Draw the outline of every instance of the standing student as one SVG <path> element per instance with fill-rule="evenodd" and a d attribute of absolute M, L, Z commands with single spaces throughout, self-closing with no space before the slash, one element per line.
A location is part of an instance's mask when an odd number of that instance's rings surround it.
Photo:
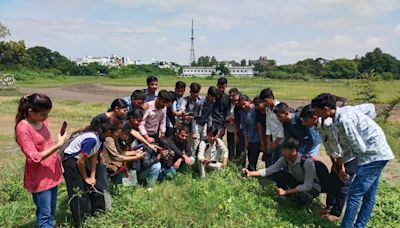
<path fill-rule="evenodd" d="M 62 136 L 58 133 L 58 143 L 53 143 L 50 132 L 48 128 L 48 123 L 47 119 L 52 107 L 52 103 L 49 97 L 43 94 L 39 94 L 35 93 L 27 96 L 21 97 L 18 108 L 15 120 L 15 133 L 16 141 L 19 145 L 26 158 L 25 165 L 24 182 L 24 186 L 32 195 L 33 200 L 36 206 L 36 222 L 38 227 L 54 227 L 54 217 L 56 206 L 58 185 L 62 182 L 63 178 L 62 174 L 60 157 L 58 153 L 54 153 L 64 144 L 66 137 L 66 133 Z"/>
<path fill-rule="evenodd" d="M 258 97 L 260 96 L 256 96 L 253 100 L 253 103 L 256 109 L 256 117 L 257 130 L 260 142 L 260 152 L 263 152 L 263 155 L 262 160 L 266 162 L 266 166 L 268 167 L 269 166 L 273 164 L 267 162 L 271 162 L 271 154 L 266 153 L 266 133 L 265 135 L 266 129 L 266 120 L 265 105 L 263 101 Z"/>
<path fill-rule="evenodd" d="M 215 126 L 211 126 L 207 128 L 207 139 L 201 142 L 200 141 L 198 157 L 200 164 L 201 177 L 204 178 L 205 176 L 205 171 L 213 171 L 222 169 L 227 166 L 228 158 L 228 151 L 222 139 L 218 138 L 218 130 Z"/>
<path fill-rule="evenodd" d="M 62 163 L 64 170 L 64 177 L 66 182 L 68 195 L 70 202 L 70 207 L 72 214 L 74 226 L 78 228 L 81 224 L 83 217 L 88 211 L 89 202 L 93 211 L 90 212 L 103 211 L 106 209 L 106 205 L 104 193 L 103 184 L 99 184 L 97 180 L 99 178 L 96 171 L 96 165 L 98 161 L 98 157 L 104 138 L 112 136 L 118 129 L 109 120 L 101 124 L 97 119 L 93 119 L 90 125 L 84 129 L 74 133 L 70 136 L 73 137 L 64 150 L 64 155 Z"/>
<path fill-rule="evenodd" d="M 315 127 L 319 133 L 327 153 L 330 157 L 332 162 L 332 166 L 329 178 L 329 184 L 326 189 L 327 193 L 326 206 L 321 212 L 322 218 L 332 221 L 339 221 L 347 196 L 348 190 L 354 178 L 357 167 L 357 159 L 349 146 L 339 141 L 337 128 L 333 124 L 332 118 L 329 117 L 323 120 L 316 115 L 310 104 L 307 105 L 301 110 L 300 117 L 306 127 Z"/>
<path fill-rule="evenodd" d="M 182 106 L 184 102 L 184 100 L 183 96 L 185 92 L 186 88 L 186 83 L 182 81 L 177 81 L 175 85 L 175 91 L 170 93 L 174 93 L 174 100 L 171 106 L 170 105 L 167 109 L 166 133 L 166 137 L 174 136 L 175 132 L 175 128 L 177 119 L 181 117 L 184 113 L 184 109 Z"/>
<path fill-rule="evenodd" d="M 312 100 L 311 104 L 314 109 L 316 114 L 324 119 L 329 117 L 333 119 L 335 125 L 338 129 L 339 140 L 341 140 L 352 149 L 358 160 L 358 165 L 355 178 L 349 189 L 347 199 L 347 205 L 344 217 L 343 216 L 341 227 L 366 227 L 374 205 L 376 192 L 378 186 L 381 173 L 388 161 L 394 158 L 391 148 L 388 144 L 383 130 L 369 117 L 352 106 L 337 107 L 334 97 L 328 93 L 322 93 Z"/>
<path fill-rule="evenodd" d="M 243 126 L 243 131 L 245 140 L 245 144 L 248 152 L 248 170 L 255 171 L 257 167 L 257 163 L 260 152 L 260 142 L 258 134 L 256 119 L 256 110 L 254 105 L 250 99 L 247 95 L 240 95 L 240 105 L 243 110 L 241 117 L 241 122 Z"/>
<path fill-rule="evenodd" d="M 201 85 L 195 82 L 193 82 L 190 86 L 190 95 L 184 98 L 182 104 L 184 112 L 184 114 L 182 117 L 183 121 L 182 123 L 190 129 L 188 140 L 193 152 L 197 148 L 196 145 L 198 145 L 199 141 L 199 136 L 197 131 L 197 127 L 195 118 L 198 114 L 198 111 L 199 107 L 204 99 L 202 96 L 200 96 Z"/>
<path fill-rule="evenodd" d="M 221 138 L 225 135 L 226 125 L 226 119 L 228 116 L 230 105 L 230 101 L 229 97 L 225 92 L 228 82 L 226 78 L 219 78 L 217 82 L 217 87 L 218 91 L 216 101 L 214 105 L 214 108 L 212 116 L 212 123 L 217 129 L 218 127 L 218 137 Z"/>
<path fill-rule="evenodd" d="M 143 119 L 139 127 L 141 133 L 148 143 L 152 143 L 161 136 L 161 137 L 165 137 L 166 127 L 166 112 L 167 108 L 171 105 L 174 99 L 173 94 L 165 90 L 161 90 L 156 100 L 147 103 L 149 107 L 145 112 Z"/>
<path fill-rule="evenodd" d="M 276 114 L 273 111 L 276 105 L 280 103 L 275 97 L 272 90 L 269 88 L 260 91 L 260 99 L 263 100 L 266 107 L 266 134 L 267 138 L 266 143 L 266 153 L 271 155 L 271 161 L 267 162 L 267 164 L 272 164 L 280 158 L 279 146 L 284 138 L 284 132 L 282 124 L 277 118 Z"/>
<path fill-rule="evenodd" d="M 236 153 L 240 152 L 236 150 L 236 144 L 237 134 L 238 130 L 236 126 L 234 111 L 235 107 L 239 106 L 239 92 L 237 88 L 231 88 L 228 93 L 229 93 L 230 101 L 230 106 L 228 116 L 226 120 L 227 137 L 227 141 L 229 154 L 229 160 L 232 161 L 240 156 L 241 155 Z"/>
<path fill-rule="evenodd" d="M 145 94 L 146 100 L 145 98 L 145 102 L 148 102 L 153 101 L 157 98 L 158 94 L 157 88 L 158 90 L 158 79 L 157 77 L 153 75 L 149 75 L 146 80 L 147 86 L 147 88 L 143 90 Z"/>
<path fill-rule="evenodd" d="M 308 154 L 315 158 L 318 154 L 321 142 L 320 137 L 314 126 L 309 128 L 305 126 L 298 115 L 294 112 L 291 109 L 286 103 L 280 103 L 273 110 L 276 115 L 278 119 L 283 124 L 285 139 L 290 137 L 295 138 L 300 141 L 300 147 L 298 148 L 298 152 L 305 155 Z"/>
<path fill-rule="evenodd" d="M 214 107 L 214 105 L 217 95 L 217 88 L 213 86 L 211 86 L 208 90 L 205 98 L 201 100 L 195 112 L 196 113 L 194 121 L 195 121 L 195 125 L 194 132 L 192 132 L 198 134 L 198 139 L 194 141 L 194 143 L 192 153 L 196 153 L 198 146 L 199 145 L 201 141 L 205 140 L 207 127 L 212 125 L 212 115 Z"/>
<path fill-rule="evenodd" d="M 256 171 L 251 171 L 247 169 L 243 169 L 242 172 L 249 177 L 256 176 L 267 176 L 271 175 L 278 186 L 277 191 L 278 196 L 287 196 L 292 195 L 299 204 L 306 205 L 311 204 L 312 200 L 318 196 L 321 190 L 316 172 L 315 162 L 310 157 L 304 158 L 302 154 L 297 151 L 299 144 L 299 140 L 292 138 L 288 138 L 281 144 L 282 156 L 273 165 L 267 168 Z M 289 172 L 285 171 L 286 168 Z"/>
<path fill-rule="evenodd" d="M 146 98 L 145 94 L 143 90 L 136 90 L 132 92 L 131 96 L 127 96 L 122 98 L 127 104 L 127 111 L 129 112 L 133 110 L 134 109 L 143 109 Z"/>

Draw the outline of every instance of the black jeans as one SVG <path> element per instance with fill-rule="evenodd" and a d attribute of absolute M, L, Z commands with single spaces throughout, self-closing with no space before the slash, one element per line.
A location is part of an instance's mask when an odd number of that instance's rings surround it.
<path fill-rule="evenodd" d="M 303 183 L 298 182 L 291 174 L 285 171 L 282 170 L 272 174 L 273 179 L 276 183 L 279 188 L 286 189 L 291 189 Z M 320 191 L 314 188 L 312 188 L 312 189 L 306 192 L 299 192 L 292 194 L 297 202 L 302 205 L 307 205 L 311 204 L 313 199 L 319 196 Z"/>
<path fill-rule="evenodd" d="M 341 180 L 336 172 L 331 171 L 329 178 L 330 178 L 329 185 L 327 189 L 327 194 L 326 205 L 331 208 L 330 214 L 340 217 L 344 206 L 346 201 L 347 195 L 349 188 L 352 183 L 354 176 L 356 172 L 358 163 L 357 159 L 354 159 L 344 164 L 346 175 L 347 173 L 350 177 L 349 181 L 345 182 Z"/>
<path fill-rule="evenodd" d="M 260 142 L 255 142 L 253 143 L 248 143 L 248 169 L 252 171 L 255 171 L 257 166 L 258 159 L 260 152 Z"/>
<path fill-rule="evenodd" d="M 91 212 L 101 211 L 105 211 L 105 205 L 104 196 L 93 189 L 87 185 L 81 177 L 78 168 L 76 159 L 71 157 L 67 159 L 62 162 L 64 170 L 63 174 L 66 182 L 67 188 L 68 196 L 70 200 L 70 207 L 72 215 L 73 221 L 75 227 L 80 227 L 83 217 L 91 208 Z M 96 184 L 94 187 L 100 192 L 104 192 L 102 188 Z M 82 193 L 79 197 L 79 193 L 73 189 L 77 189 Z"/>
<path fill-rule="evenodd" d="M 239 156 L 235 153 L 237 153 L 236 147 L 234 139 L 234 133 L 230 132 L 227 132 L 227 140 L 229 156 L 229 160 L 231 161 L 237 158 Z"/>

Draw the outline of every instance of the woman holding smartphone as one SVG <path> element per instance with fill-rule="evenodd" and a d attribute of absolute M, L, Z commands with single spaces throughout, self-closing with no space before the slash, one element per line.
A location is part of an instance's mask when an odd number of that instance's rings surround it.
<path fill-rule="evenodd" d="M 15 121 L 16 121 L 15 131 L 16 141 L 19 145 L 26 158 L 25 165 L 24 186 L 28 191 L 32 193 L 33 200 L 36 206 L 36 220 L 38 227 L 54 227 L 54 216 L 56 207 L 57 193 L 58 186 L 63 180 L 60 157 L 58 153 L 54 153 L 64 144 L 66 138 L 66 134 L 62 135 L 58 134 L 58 143 L 53 143 L 49 129 L 47 119 L 52 107 L 52 103 L 49 97 L 43 94 L 36 93 L 22 97 L 21 96 Z"/>

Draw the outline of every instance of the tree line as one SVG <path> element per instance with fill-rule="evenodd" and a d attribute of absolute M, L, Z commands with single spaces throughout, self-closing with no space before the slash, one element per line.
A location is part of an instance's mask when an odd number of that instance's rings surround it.
<path fill-rule="evenodd" d="M 313 59 L 311 58 L 299 61 L 295 64 L 277 65 L 274 60 L 262 61 L 252 61 L 252 64 L 259 77 L 279 79 L 304 79 L 304 80 L 316 78 L 343 79 L 351 79 L 358 78 L 361 74 L 369 72 L 374 72 L 379 78 L 387 80 L 400 79 L 400 61 L 392 55 L 385 53 L 379 48 L 376 48 L 372 51 L 367 53 L 360 58 L 348 59 L 343 58 L 331 60 L 320 58 Z M 31 71 L 43 71 L 51 73 L 53 75 L 108 75 L 111 77 L 123 77 L 136 74 L 157 73 L 165 75 L 173 75 L 177 74 L 173 70 L 165 69 L 160 69 L 156 66 L 129 66 L 118 68 L 112 68 L 95 63 L 91 63 L 82 67 L 58 52 L 41 46 L 26 48 L 24 41 L 3 41 L 1 40 L 10 35 L 10 30 L 0 22 L 0 71 L 10 71 L 24 69 L 25 73 Z M 229 61 L 219 61 L 213 56 L 200 56 L 198 60 L 191 63 L 191 66 L 215 67 L 220 74 L 229 75 L 228 65 L 237 66 L 248 66 L 250 61 L 243 59 L 239 62 L 233 60 Z"/>

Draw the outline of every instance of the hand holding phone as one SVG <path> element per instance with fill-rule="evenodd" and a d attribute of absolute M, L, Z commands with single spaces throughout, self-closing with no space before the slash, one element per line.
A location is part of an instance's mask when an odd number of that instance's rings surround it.
<path fill-rule="evenodd" d="M 68 122 L 64 121 L 62 126 L 60 130 L 60 134 L 62 137 L 65 133 L 67 125 L 67 123 Z"/>

